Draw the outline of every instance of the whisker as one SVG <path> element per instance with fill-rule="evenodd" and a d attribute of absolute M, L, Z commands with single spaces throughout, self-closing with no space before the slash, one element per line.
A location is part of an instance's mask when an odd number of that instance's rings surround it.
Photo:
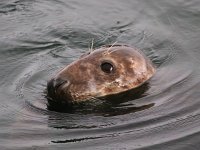
<path fill-rule="evenodd" d="M 91 50 L 92 53 L 93 49 L 94 39 L 92 39 Z"/>
<path fill-rule="evenodd" d="M 109 51 L 117 42 L 116 40 L 108 49 L 107 51 Z"/>
<path fill-rule="evenodd" d="M 118 49 L 111 51 L 106 54 L 110 54 L 114 52 L 120 50 Z"/>
<path fill-rule="evenodd" d="M 112 47 L 118 42 L 116 41 L 102 54 L 106 55 L 111 53 L 109 52 Z"/>
<path fill-rule="evenodd" d="M 109 52 L 108 50 L 107 54 L 110 54 L 114 52 L 120 50 L 118 49 L 114 50 Z M 120 45 L 123 46 L 125 45 Z M 117 41 L 116 40 L 116 42 L 117 42 Z M 116 44 L 116 43 L 115 42 L 115 44 Z"/>

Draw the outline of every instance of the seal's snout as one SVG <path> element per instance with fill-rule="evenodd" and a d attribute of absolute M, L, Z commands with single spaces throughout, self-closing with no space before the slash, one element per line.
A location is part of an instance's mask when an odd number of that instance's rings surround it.
<path fill-rule="evenodd" d="M 67 83 L 68 83 L 68 81 L 60 78 L 54 78 L 50 80 L 47 84 L 47 91 L 49 96 L 52 97 L 56 97 L 57 91 L 58 93 L 58 89 L 63 85 Z"/>

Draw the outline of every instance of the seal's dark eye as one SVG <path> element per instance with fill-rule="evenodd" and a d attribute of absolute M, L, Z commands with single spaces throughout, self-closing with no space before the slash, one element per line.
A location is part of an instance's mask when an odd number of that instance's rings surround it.
<path fill-rule="evenodd" d="M 103 62 L 101 65 L 101 70 L 106 73 L 110 73 L 113 72 L 114 68 L 112 64 L 108 62 Z"/>

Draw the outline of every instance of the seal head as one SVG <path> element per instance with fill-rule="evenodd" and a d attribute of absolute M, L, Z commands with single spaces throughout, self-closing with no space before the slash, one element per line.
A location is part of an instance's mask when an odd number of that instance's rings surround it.
<path fill-rule="evenodd" d="M 48 97 L 56 101 L 67 103 L 72 103 L 84 101 L 88 100 L 95 97 L 102 97 L 110 95 L 116 94 L 130 90 L 140 86 L 153 76 L 155 72 L 155 68 L 151 62 L 142 52 L 135 48 L 130 47 L 125 45 L 115 45 L 113 46 L 105 46 L 95 50 L 90 53 L 86 54 L 81 57 L 76 61 L 70 64 L 57 73 L 47 84 L 47 92 Z"/>

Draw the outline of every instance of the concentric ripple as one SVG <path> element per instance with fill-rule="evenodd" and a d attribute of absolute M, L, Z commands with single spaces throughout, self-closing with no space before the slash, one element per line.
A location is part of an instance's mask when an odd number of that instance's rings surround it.
<path fill-rule="evenodd" d="M 198 149 L 200 136 L 200 86 L 199 49 L 200 45 L 198 41 L 200 35 L 198 31 L 200 26 L 199 21 L 200 3 L 196 0 L 188 1 L 180 0 L 170 2 L 162 0 L 127 1 L 113 0 L 92 1 L 88 0 L 84 1 L 72 0 L 67 1 L 61 0 L 52 1 L 42 0 L 27 1 L 23 0 L 0 1 L 0 70 L 0 94 L 1 98 L 0 109 L 0 149 L 87 149 L 119 149 L 158 150 L 162 149 L 171 150 L 187 150 Z M 63 112 L 47 109 L 46 89 L 47 81 L 59 70 L 90 50 L 92 44 L 94 48 L 116 42 L 131 45 L 141 49 L 153 62 L 157 68 L 156 75 L 135 94 L 133 91 L 113 98 L 113 102 L 101 101 L 95 98 L 91 103 L 76 107 L 76 109 Z"/>

